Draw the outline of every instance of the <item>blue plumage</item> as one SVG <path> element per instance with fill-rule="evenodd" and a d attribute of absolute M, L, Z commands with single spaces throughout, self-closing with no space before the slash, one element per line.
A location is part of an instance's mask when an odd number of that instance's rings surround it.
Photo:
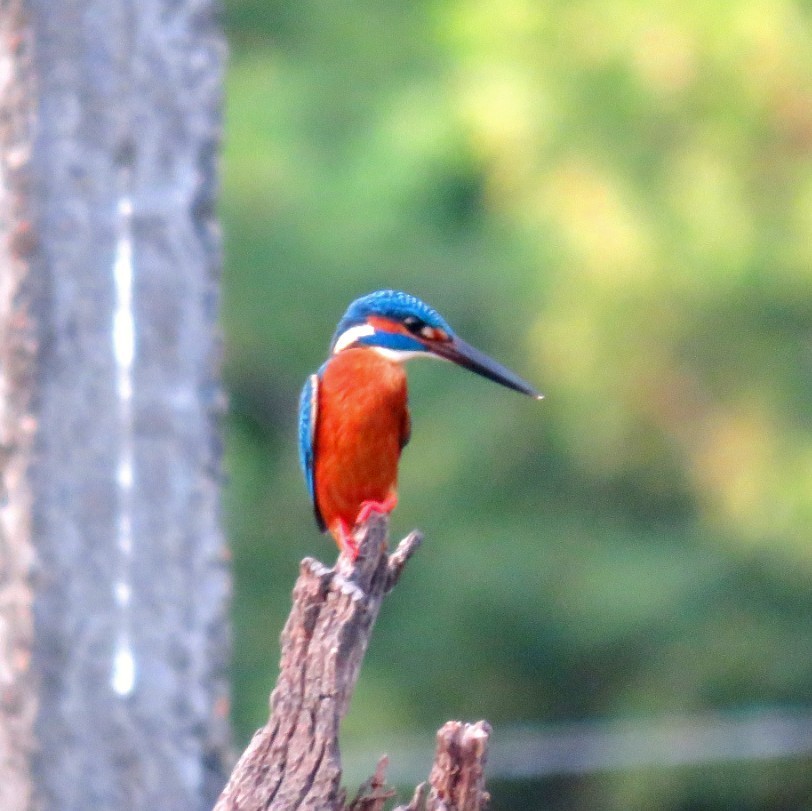
<path fill-rule="evenodd" d="M 404 292 L 392 290 L 380 290 L 357 299 L 350 305 L 339 323 L 331 343 L 331 353 L 335 350 L 336 340 L 348 330 L 365 325 L 370 316 L 382 317 L 400 322 L 406 319 L 415 319 L 425 326 L 440 329 L 451 335 L 451 329 L 445 320 L 432 308 L 416 297 Z M 298 432 L 300 461 L 317 522 L 321 530 L 325 531 L 325 524 L 319 508 L 316 490 L 314 465 L 316 450 L 314 446 L 316 430 L 319 381 L 324 369 L 323 365 L 317 373 L 309 376 L 300 394 Z M 398 352 L 407 353 L 426 351 L 424 344 L 413 337 L 402 333 L 375 332 L 371 334 L 358 335 L 357 344 L 380 347 Z"/>
<path fill-rule="evenodd" d="M 308 490 L 319 528 L 324 532 L 325 526 L 318 505 L 315 492 L 314 467 L 314 443 L 317 414 L 318 382 L 318 374 L 313 374 L 308 377 L 302 390 L 299 403 L 298 425 L 300 462 L 305 478 Z"/>
<path fill-rule="evenodd" d="M 337 340 L 344 332 L 352 327 L 364 324 L 371 315 L 388 318 L 394 321 L 402 321 L 407 318 L 418 319 L 428 326 L 440 329 L 451 335 L 453 330 L 437 311 L 413 295 L 401 291 L 391 290 L 380 290 L 357 299 L 350 305 L 340 321 L 331 341 L 331 352 Z M 422 345 L 410 346 L 393 346 L 388 348 L 402 349 L 409 351 L 416 349 L 423 350 Z M 381 345 L 378 340 L 375 345 Z"/>
<path fill-rule="evenodd" d="M 356 494 L 359 475 L 369 475 L 369 471 L 352 471 L 343 483 L 340 477 L 328 486 L 315 480 L 315 461 L 317 454 L 334 453 L 329 447 L 334 437 L 327 431 L 336 431 L 336 409 L 351 411 L 359 402 L 362 409 L 375 400 L 358 396 L 353 381 L 346 381 L 340 395 L 322 390 L 322 448 L 315 447 L 319 402 L 319 389 L 328 365 L 341 356 L 345 361 L 352 356 L 342 354 L 347 350 L 375 350 L 389 361 L 401 362 L 416 355 L 443 358 L 507 387 L 539 399 L 541 395 L 519 376 L 459 338 L 438 312 L 416 297 L 401 291 L 381 290 L 359 298 L 350 305 L 340 321 L 331 342 L 330 357 L 317 373 L 309 377 L 302 391 L 299 406 L 299 444 L 300 460 L 318 525 L 323 530 L 328 529 L 319 504 L 320 497 L 330 528 L 343 550 L 350 542 L 346 536 L 356 516 L 337 512 L 334 491 L 344 492 L 342 498 L 358 501 L 358 510 L 372 503 L 388 512 L 396 502 L 393 480 L 388 497 L 374 478 L 368 486 L 374 495 Z M 408 439 L 408 412 L 405 401 L 405 393 L 401 391 L 405 416 L 385 428 L 399 431 L 400 448 Z M 374 456 L 380 450 L 364 433 L 367 429 L 361 425 L 357 439 L 360 446 Z M 366 377 L 361 385 L 368 388 L 376 385 L 376 380 Z M 362 463 L 354 456 L 350 461 L 357 466 Z M 340 364 L 328 367 L 332 371 L 340 368 Z M 388 459 L 387 464 L 396 464 L 397 460 Z"/>
<path fill-rule="evenodd" d="M 383 331 L 377 331 L 370 335 L 364 336 L 358 338 L 358 344 L 371 347 L 377 347 L 397 352 L 405 353 L 426 352 L 424 345 L 414 337 L 397 333 L 391 333 Z"/>

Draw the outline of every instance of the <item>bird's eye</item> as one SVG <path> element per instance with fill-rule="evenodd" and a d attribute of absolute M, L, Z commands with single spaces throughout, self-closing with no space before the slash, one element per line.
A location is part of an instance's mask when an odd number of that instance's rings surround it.
<path fill-rule="evenodd" d="M 408 316 L 403 319 L 403 324 L 410 333 L 414 334 L 423 335 L 425 338 L 425 332 L 431 329 L 423 320 L 415 316 Z"/>
<path fill-rule="evenodd" d="M 415 316 L 408 316 L 403 319 L 403 324 L 409 332 L 425 340 L 434 341 L 444 341 L 448 340 L 448 336 L 444 330 L 431 326 L 421 319 Z"/>

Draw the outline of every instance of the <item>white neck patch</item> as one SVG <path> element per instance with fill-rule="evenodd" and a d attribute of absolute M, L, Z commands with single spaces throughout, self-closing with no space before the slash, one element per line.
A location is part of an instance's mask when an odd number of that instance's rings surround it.
<path fill-rule="evenodd" d="M 375 330 L 373 326 L 365 323 L 351 327 L 343 332 L 337 339 L 334 346 L 333 354 L 336 354 L 350 346 L 360 338 L 370 336 L 374 334 Z"/>

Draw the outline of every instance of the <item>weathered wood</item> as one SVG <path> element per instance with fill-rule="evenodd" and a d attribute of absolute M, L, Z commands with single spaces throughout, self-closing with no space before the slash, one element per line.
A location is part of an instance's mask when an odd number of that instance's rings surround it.
<path fill-rule="evenodd" d="M 282 634 L 280 675 L 271 696 L 271 713 L 267 724 L 256 733 L 237 764 L 214 811 L 382 811 L 395 792 L 385 784 L 386 756 L 381 757 L 373 776 L 363 785 L 349 804 L 341 787 L 341 767 L 338 740 L 340 722 L 346 713 L 383 598 L 396 584 L 404 567 L 423 539 L 416 531 L 405 538 L 393 553 L 387 554 L 387 518 L 375 514 L 356 537 L 361 553 L 354 563 L 342 555 L 333 569 L 310 558 L 303 560 L 293 594 L 293 606 Z M 490 727 L 485 721 L 472 724 L 449 722 L 438 732 L 438 744 L 427 797 L 424 784 L 418 787 L 410 804 L 398 811 L 482 811 L 489 797 L 484 788 L 484 770 Z"/>
<path fill-rule="evenodd" d="M 384 754 L 379 760 L 375 772 L 360 788 L 354 800 L 347 805 L 347 811 L 383 811 L 387 801 L 396 796 L 396 791 L 386 785 L 386 769 L 388 765 L 388 757 Z"/>
<path fill-rule="evenodd" d="M 435 758 L 428 784 L 422 783 L 416 789 L 412 799 L 408 805 L 396 807 L 395 811 L 483 811 L 491 798 L 485 790 L 484 771 L 491 728 L 487 722 L 481 721 L 471 724 L 450 720 L 438 731 Z"/>
<path fill-rule="evenodd" d="M 430 789 L 426 803 L 426 811 L 480 811 L 489 802 L 489 796 L 485 790 L 484 769 L 491 730 L 490 725 L 483 721 L 472 724 L 449 721 L 438 732 L 435 760 L 429 779 Z"/>
<path fill-rule="evenodd" d="M 288 811 L 294 809 L 335 810 L 343 808 L 346 800 L 340 786 L 341 768 L 338 744 L 339 726 L 348 706 L 383 598 L 394 587 L 406 562 L 421 543 L 421 535 L 412 532 L 390 556 L 386 544 L 387 520 L 375 515 L 357 538 L 361 550 L 354 564 L 342 555 L 333 569 L 310 558 L 303 560 L 293 594 L 293 607 L 282 634 L 282 651 L 279 678 L 271 696 L 271 713 L 267 725 L 257 732 L 242 756 L 216 806 L 216 811 Z M 372 805 L 357 808 L 376 808 Z"/>
<path fill-rule="evenodd" d="M 484 811 L 491 797 L 485 789 L 484 771 L 491 728 L 487 722 L 482 721 L 472 724 L 449 720 L 438 732 L 435 758 L 428 782 L 418 785 L 409 804 L 399 806 L 393 811 Z M 363 784 L 354 800 L 346 807 L 346 811 L 383 811 L 386 803 L 397 792 L 387 787 L 385 773 L 389 758 L 382 756 L 373 776 Z"/>
<path fill-rule="evenodd" d="M 29 209 L 30 162 L 33 119 L 33 88 L 31 68 L 31 40 L 26 28 L 22 0 L 4 0 L 0 5 L 0 808 L 4 811 L 29 811 L 34 796 L 29 763 L 35 745 L 33 732 L 36 704 L 36 686 L 30 672 L 33 631 L 31 571 L 33 563 L 30 514 L 31 494 L 27 475 L 31 463 L 36 423 L 32 411 L 35 342 L 30 313 L 29 260 L 33 247 Z"/>

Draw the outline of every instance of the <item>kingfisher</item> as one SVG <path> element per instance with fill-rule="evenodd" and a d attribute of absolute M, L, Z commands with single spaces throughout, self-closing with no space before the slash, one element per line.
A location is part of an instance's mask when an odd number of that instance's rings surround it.
<path fill-rule="evenodd" d="M 394 290 L 379 290 L 353 301 L 341 319 L 331 341 L 329 359 L 304 383 L 299 406 L 299 438 L 300 460 L 319 530 L 331 532 L 341 552 L 355 560 L 359 551 L 353 530 L 367 521 L 372 511 L 388 515 L 397 505 L 397 471 L 401 452 L 410 439 L 411 427 L 404 361 L 417 357 L 431 357 L 448 360 L 500 384 L 537 399 L 544 397 L 519 376 L 461 339 L 439 313 L 412 294 Z"/>

